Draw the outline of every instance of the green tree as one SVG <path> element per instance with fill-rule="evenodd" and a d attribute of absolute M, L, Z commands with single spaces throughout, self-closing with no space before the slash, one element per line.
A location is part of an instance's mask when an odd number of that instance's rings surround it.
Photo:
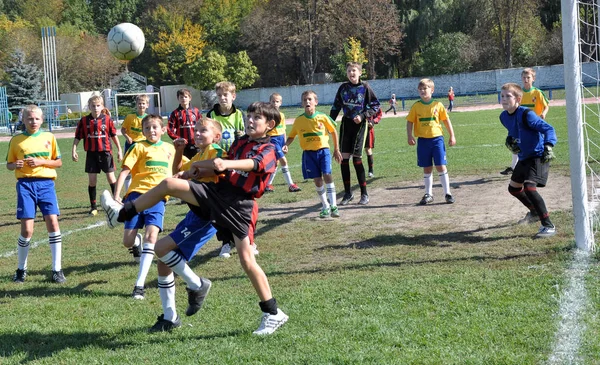
<path fill-rule="evenodd" d="M 359 62 L 363 64 L 367 63 L 368 61 L 365 55 L 365 50 L 361 47 L 361 42 L 353 37 L 349 37 L 346 42 L 344 42 L 342 51 L 331 56 L 330 59 L 332 63 L 332 72 L 334 81 L 340 82 L 347 80 L 346 69 L 346 62 Z"/>
<path fill-rule="evenodd" d="M 184 79 L 185 83 L 198 89 L 203 90 L 212 90 L 217 82 L 228 80 L 235 83 L 238 90 L 253 85 L 259 76 L 256 68 L 252 63 L 246 52 L 242 51 L 235 54 L 223 54 L 216 50 L 210 50 L 188 67 L 184 75 Z"/>
<path fill-rule="evenodd" d="M 434 39 L 426 48 L 421 55 L 423 60 L 421 68 L 420 75 L 454 74 L 469 71 L 475 61 L 479 56 L 475 48 L 470 46 L 473 42 L 472 38 L 462 33 L 445 33 Z"/>
<path fill-rule="evenodd" d="M 230 55 L 228 59 L 226 75 L 227 79 L 235 83 L 238 89 L 242 89 L 253 85 L 259 77 L 257 67 L 253 65 L 252 61 L 245 50 Z"/>
<path fill-rule="evenodd" d="M 136 23 L 136 19 L 144 8 L 145 1 L 141 0 L 89 0 L 89 5 L 93 15 L 97 32 L 103 34 L 108 34 L 111 28 L 120 23 L 127 22 Z"/>
<path fill-rule="evenodd" d="M 5 71 L 8 77 L 7 84 L 7 91 L 9 106 L 20 106 L 34 103 L 42 99 L 42 82 L 43 72 L 39 70 L 35 64 L 26 63 L 24 51 L 18 49 L 11 55 L 11 59 Z"/>
<path fill-rule="evenodd" d="M 205 30 L 202 38 L 213 47 L 220 49 L 226 52 L 235 53 L 239 50 L 239 39 L 241 34 L 240 25 L 243 18 L 253 10 L 259 0 L 204 0 L 198 14 L 198 20 Z"/>
<path fill-rule="evenodd" d="M 94 19 L 88 0 L 64 0 L 64 8 L 62 16 L 61 27 L 65 25 L 69 24 L 77 29 L 86 31 L 93 34 L 97 31 L 94 25 Z"/>
<path fill-rule="evenodd" d="M 145 88 L 137 81 L 133 78 L 129 72 L 125 72 L 119 82 L 117 90 L 120 93 L 130 93 L 143 92 Z M 135 107 L 135 96 L 130 96 L 128 97 L 119 98 L 119 105 L 123 105 L 129 107 Z"/>

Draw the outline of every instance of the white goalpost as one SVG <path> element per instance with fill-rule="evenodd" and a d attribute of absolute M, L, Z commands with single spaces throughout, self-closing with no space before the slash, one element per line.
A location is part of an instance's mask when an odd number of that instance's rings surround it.
<path fill-rule="evenodd" d="M 598 109 L 600 86 L 600 55 L 599 0 L 576 1 L 572 0 L 561 0 L 563 52 L 568 132 L 573 210 L 575 222 L 575 236 L 576 244 L 579 249 L 590 251 L 595 249 L 594 233 L 600 226 L 597 212 L 600 205 L 600 116 Z M 583 73 L 582 62 L 594 62 L 596 67 L 586 67 Z M 586 99 L 593 97 L 591 105 L 584 103 L 584 94 Z"/>

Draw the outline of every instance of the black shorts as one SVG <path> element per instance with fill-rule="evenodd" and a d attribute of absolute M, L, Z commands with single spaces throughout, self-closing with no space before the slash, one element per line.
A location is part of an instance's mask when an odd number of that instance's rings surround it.
<path fill-rule="evenodd" d="M 343 117 L 341 123 L 339 141 L 341 153 L 349 153 L 358 157 L 362 156 L 362 151 L 364 147 L 368 132 L 368 126 L 366 121 L 362 121 L 361 123 L 357 124 L 349 118 Z"/>
<path fill-rule="evenodd" d="M 375 147 L 375 139 L 374 128 L 368 128 L 367 136 L 365 146 L 366 149 L 371 149 Z"/>
<path fill-rule="evenodd" d="M 88 173 L 98 173 L 102 172 L 107 173 L 115 171 L 113 157 L 111 152 L 91 152 L 87 151 L 86 157 L 85 172 Z"/>
<path fill-rule="evenodd" d="M 248 236 L 253 242 L 258 214 L 258 206 L 255 200 L 241 189 L 228 183 L 202 183 L 190 181 L 190 188 L 200 206 L 189 204 L 190 210 L 203 219 L 210 220 L 221 229 L 230 232 L 241 240 Z"/>
<path fill-rule="evenodd" d="M 520 184 L 522 184 L 526 181 L 531 181 L 536 183 L 538 187 L 545 187 L 548 179 L 549 171 L 549 162 L 543 163 L 540 157 L 535 157 L 524 160 L 519 160 L 512 174 L 511 180 Z"/>

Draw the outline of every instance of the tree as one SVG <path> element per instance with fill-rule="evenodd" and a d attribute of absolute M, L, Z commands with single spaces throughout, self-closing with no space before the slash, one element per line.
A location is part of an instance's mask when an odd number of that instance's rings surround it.
<path fill-rule="evenodd" d="M 426 47 L 421 55 L 422 59 L 420 75 L 456 74 L 469 71 L 473 64 L 479 56 L 476 47 L 473 47 L 473 41 L 471 37 L 459 32 L 460 33 L 445 33 L 435 39 Z"/>
<path fill-rule="evenodd" d="M 118 85 L 118 89 L 117 89 L 119 93 L 133 93 L 140 92 L 144 91 L 144 87 L 137 81 L 133 78 L 129 72 L 125 72 Z M 135 97 L 133 96 L 127 97 L 119 98 L 119 105 L 122 105 L 130 107 L 135 107 Z"/>
<path fill-rule="evenodd" d="M 330 57 L 332 65 L 333 80 L 339 82 L 347 80 L 346 67 L 347 62 L 358 62 L 365 65 L 368 61 L 365 55 L 365 51 L 362 47 L 360 41 L 353 37 L 349 37 L 343 45 L 343 51 L 335 54 Z"/>
<path fill-rule="evenodd" d="M 89 0 L 89 5 L 94 16 L 94 22 L 97 32 L 103 34 L 108 34 L 111 28 L 118 24 L 125 22 L 136 23 L 136 19 L 143 8 L 144 0 Z"/>
<path fill-rule="evenodd" d="M 522 24 L 526 24 L 533 15 L 533 6 L 531 1 L 527 0 L 491 0 L 493 15 L 493 24 L 495 28 L 493 34 L 498 44 L 499 48 L 503 51 L 504 67 L 508 68 L 513 67 L 513 40 L 519 28 Z"/>
<path fill-rule="evenodd" d="M 7 82 L 7 93 L 9 102 L 9 106 L 21 106 L 34 103 L 42 99 L 42 82 L 43 72 L 39 70 L 35 64 L 30 64 L 26 63 L 24 51 L 18 49 L 11 55 L 11 59 L 5 71 L 9 79 Z"/>
<path fill-rule="evenodd" d="M 255 67 L 245 51 L 238 52 L 237 54 L 222 54 L 215 50 L 209 50 L 186 70 L 184 77 L 185 83 L 201 90 L 206 90 L 213 89 L 215 84 L 218 82 L 227 80 L 235 83 L 238 90 L 252 85 L 258 78 L 257 68 Z"/>

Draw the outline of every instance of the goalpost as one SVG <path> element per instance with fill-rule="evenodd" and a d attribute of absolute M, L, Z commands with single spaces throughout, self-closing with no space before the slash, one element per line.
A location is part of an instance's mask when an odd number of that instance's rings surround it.
<path fill-rule="evenodd" d="M 579 249 L 590 251 L 595 249 L 594 233 L 600 228 L 600 216 L 598 212 L 600 204 L 600 111 L 598 107 L 600 99 L 600 18 L 599 0 L 561 0 L 564 71 L 570 160 L 573 211 L 575 220 L 575 236 L 576 244 Z M 594 67 L 585 67 L 585 73 L 583 69 L 584 62 L 591 62 Z M 591 99 L 589 104 L 584 102 L 584 98 Z"/>

